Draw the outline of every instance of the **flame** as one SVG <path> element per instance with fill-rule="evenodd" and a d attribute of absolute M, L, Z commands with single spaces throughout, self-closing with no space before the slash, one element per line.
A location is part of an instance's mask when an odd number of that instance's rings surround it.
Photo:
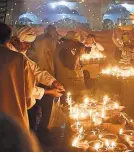
<path fill-rule="evenodd" d="M 115 109 L 119 109 L 119 104 L 117 103 L 114 104 Z"/>
<path fill-rule="evenodd" d="M 111 147 L 114 148 L 116 147 L 116 142 L 113 141 L 111 144 Z"/>
<path fill-rule="evenodd" d="M 108 138 L 105 143 L 106 147 L 109 147 L 110 145 Z"/>
<path fill-rule="evenodd" d="M 95 150 L 98 151 L 100 147 L 100 143 L 96 143 L 94 146 Z"/>
<path fill-rule="evenodd" d="M 84 100 L 84 104 L 86 104 L 86 106 L 89 102 L 89 98 L 85 98 Z"/>
<path fill-rule="evenodd" d="M 120 129 L 119 134 L 122 135 L 123 133 L 123 129 Z"/>
<path fill-rule="evenodd" d="M 109 95 L 105 95 L 103 99 L 104 103 L 105 106 L 110 99 L 108 96 Z"/>
<path fill-rule="evenodd" d="M 129 77 L 134 76 L 134 68 L 132 67 L 127 67 L 126 69 L 122 69 L 117 66 L 113 66 L 115 67 L 109 67 L 105 69 L 104 68 L 101 72 L 101 74 L 109 75 L 113 76 L 126 78 Z"/>
<path fill-rule="evenodd" d="M 105 109 L 102 109 L 102 113 L 101 116 L 104 120 L 105 116 Z"/>
<path fill-rule="evenodd" d="M 102 59 L 106 57 L 101 53 L 97 52 L 93 54 L 88 54 L 86 53 L 81 55 L 80 60 L 85 61 L 83 60 L 87 61 L 93 59 Z"/>

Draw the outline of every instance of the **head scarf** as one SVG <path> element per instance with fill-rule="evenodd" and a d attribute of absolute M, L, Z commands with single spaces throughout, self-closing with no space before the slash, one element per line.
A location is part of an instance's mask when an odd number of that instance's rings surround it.
<path fill-rule="evenodd" d="M 20 42 L 24 42 L 31 43 L 36 39 L 36 34 L 34 30 L 31 26 L 26 26 L 22 28 L 18 31 L 18 35 L 17 33 L 19 40 L 20 38 Z"/>

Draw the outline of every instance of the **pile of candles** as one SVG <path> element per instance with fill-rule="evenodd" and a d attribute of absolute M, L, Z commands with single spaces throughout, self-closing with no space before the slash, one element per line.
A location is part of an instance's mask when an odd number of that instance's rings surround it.
<path fill-rule="evenodd" d="M 123 79 L 131 77 L 134 77 L 134 68 L 130 66 L 130 67 L 121 68 L 117 66 L 113 66 L 115 67 L 109 67 L 105 69 L 104 68 L 101 72 L 102 75 L 114 76 L 118 78 L 123 78 Z"/>
<path fill-rule="evenodd" d="M 71 126 L 72 130 L 75 134 L 73 135 L 72 146 L 78 148 L 82 149 L 83 151 L 87 151 L 88 149 L 91 151 L 102 151 L 100 152 L 107 151 L 124 151 L 128 149 L 123 143 L 119 143 L 118 141 L 118 137 L 125 137 L 125 139 L 132 149 L 132 145 L 134 145 L 134 137 L 131 135 L 134 135 L 134 132 L 126 132 L 125 130 L 121 129 L 117 135 L 112 133 L 104 132 L 99 131 L 99 129 L 104 122 L 107 121 L 107 117 L 108 111 L 111 111 L 116 110 L 120 113 L 120 107 L 121 107 L 118 102 L 115 102 L 110 99 L 106 94 L 101 101 L 96 100 L 91 98 L 85 98 L 82 103 L 76 104 L 72 104 L 72 102 L 71 93 L 69 93 L 67 97 L 67 102 L 69 105 L 70 112 L 69 113 L 69 117 L 72 121 L 73 119 L 73 124 Z M 88 134 L 85 132 L 92 128 L 97 128 L 98 131 L 93 131 L 93 133 L 88 133 Z M 89 127 L 85 126 L 83 120 L 84 120 L 86 124 L 87 124 L 91 123 Z M 91 140 L 85 139 L 87 135 L 93 139 L 89 139 Z M 112 119 L 112 115 L 114 115 L 113 111 L 110 116 Z M 132 136 L 130 137 L 126 136 L 126 134 Z"/>
<path fill-rule="evenodd" d="M 94 62 L 98 63 L 99 62 L 105 59 L 107 57 L 105 56 L 101 53 L 99 52 L 97 52 L 93 54 L 88 54 L 86 53 L 81 55 L 80 60 L 81 63 L 84 64 L 88 64 Z"/>

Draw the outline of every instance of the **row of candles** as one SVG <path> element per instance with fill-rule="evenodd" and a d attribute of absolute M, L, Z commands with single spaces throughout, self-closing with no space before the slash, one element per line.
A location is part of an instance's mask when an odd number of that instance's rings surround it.
<path fill-rule="evenodd" d="M 78 105 L 74 105 L 73 107 L 72 102 L 71 93 L 68 93 L 67 97 L 67 101 L 69 105 L 70 109 L 70 111 L 69 115 L 71 119 L 75 121 L 75 122 L 71 127 L 74 132 L 76 132 L 76 133 L 73 140 L 72 145 L 74 147 L 83 149 L 85 152 L 88 148 L 92 151 L 116 151 L 118 150 L 123 151 L 127 150 L 127 148 L 124 144 L 120 143 L 117 142 L 119 136 L 127 143 L 128 143 L 131 148 L 133 148 L 134 146 L 134 131 L 130 130 L 126 130 L 120 129 L 118 135 L 114 134 L 104 133 L 99 133 L 98 136 L 95 131 L 94 134 L 95 136 L 96 134 L 98 138 L 97 140 L 93 140 L 89 142 L 87 141 L 81 141 L 84 139 L 85 133 L 84 126 L 86 126 L 82 124 L 81 120 L 86 120 L 91 121 L 91 124 L 95 126 L 101 125 L 105 119 L 106 117 L 107 104 L 110 103 L 111 100 L 107 95 L 103 97 L 103 101 L 101 107 L 100 106 L 101 111 L 97 112 L 95 110 L 95 104 L 94 106 L 90 105 L 90 102 L 96 104 L 97 102 L 96 100 L 87 98 L 84 99 L 84 103 Z M 108 109 L 117 110 L 120 108 L 120 107 L 118 103 L 117 102 L 113 102 L 113 105 Z"/>
<path fill-rule="evenodd" d="M 110 98 L 106 95 L 103 99 L 103 103 L 97 104 L 97 101 L 93 99 L 86 98 L 84 99 L 84 103 L 77 105 L 79 104 L 72 105 L 72 102 L 71 93 L 68 93 L 67 98 L 67 103 L 69 104 L 70 108 L 70 113 L 69 115 L 71 119 L 76 120 L 82 120 L 92 118 L 92 121 L 96 123 L 97 125 L 97 119 L 99 124 L 102 119 L 104 119 L 105 121 L 106 115 L 106 111 L 109 110 L 118 110 L 120 107 L 118 102 L 110 102 Z"/>
<path fill-rule="evenodd" d="M 101 74 L 109 76 L 114 76 L 118 78 L 121 77 L 123 78 L 134 77 L 134 68 L 130 66 L 131 67 L 127 67 L 123 69 L 117 66 L 112 66 L 114 67 L 109 67 L 105 69 L 104 68 L 101 72 Z"/>
<path fill-rule="evenodd" d="M 85 152 L 89 147 L 90 151 L 95 151 L 99 152 L 98 151 L 102 152 L 107 151 L 118 151 L 122 152 L 123 151 L 127 151 L 128 149 L 128 148 L 125 144 L 121 143 L 118 142 L 118 138 L 120 135 L 120 138 L 124 140 L 129 146 L 132 149 L 134 149 L 134 131 L 132 130 L 124 130 L 124 132 L 121 128 L 119 134 L 118 135 L 109 133 L 106 133 L 97 135 L 95 136 L 99 138 L 97 140 L 93 140 L 89 142 L 87 141 L 80 141 L 82 140 L 78 137 L 75 137 L 73 141 L 72 146 L 75 147 L 83 149 Z M 123 132 L 124 133 L 120 133 L 122 130 Z"/>
<path fill-rule="evenodd" d="M 97 52 L 93 53 L 95 54 L 90 54 L 86 53 L 81 55 L 80 60 L 82 62 L 87 62 L 93 60 L 94 60 L 98 61 L 106 58 L 107 57 L 102 54 L 103 53 Z"/>

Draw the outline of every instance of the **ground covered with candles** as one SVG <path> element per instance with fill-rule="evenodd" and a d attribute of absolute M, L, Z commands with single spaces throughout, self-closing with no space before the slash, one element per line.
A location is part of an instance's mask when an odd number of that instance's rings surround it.
<path fill-rule="evenodd" d="M 119 102 L 114 100 L 106 95 L 101 98 L 103 99 L 98 100 L 89 97 L 84 99 L 81 103 L 74 102 L 72 98 L 70 93 L 68 93 L 67 97 L 67 101 L 68 105 L 65 109 L 66 114 L 68 117 L 68 121 L 59 128 L 53 129 L 52 134 L 53 132 L 53 141 L 56 142 L 54 151 L 55 150 L 68 151 L 80 151 L 103 152 L 126 152 L 134 150 L 134 122 L 124 111 L 124 107 L 120 105 L 120 103 Z"/>

